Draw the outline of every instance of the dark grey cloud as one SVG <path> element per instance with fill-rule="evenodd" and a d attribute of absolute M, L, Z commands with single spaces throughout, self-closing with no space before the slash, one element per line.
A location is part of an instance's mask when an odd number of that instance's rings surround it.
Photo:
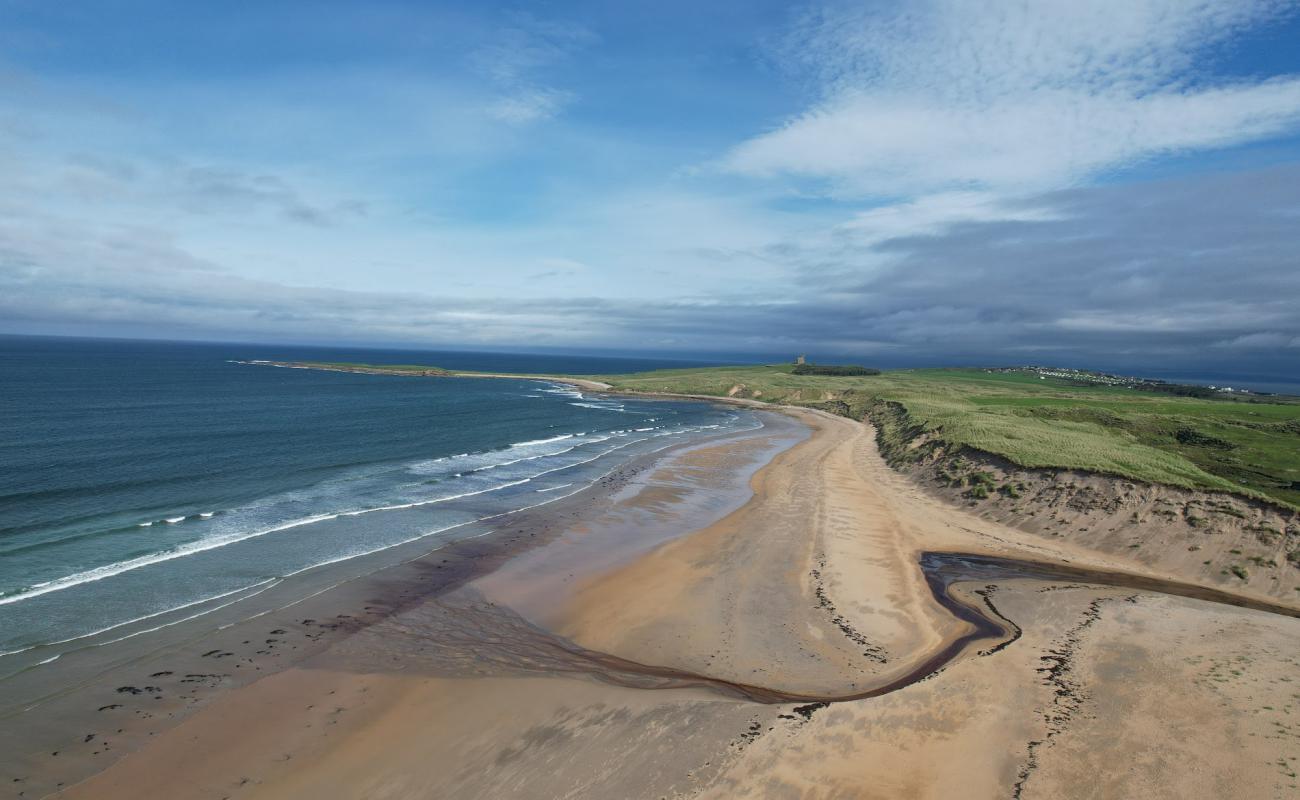
<path fill-rule="evenodd" d="M 847 282 L 840 290 L 860 299 L 868 327 L 891 326 L 894 341 L 941 348 L 956 334 L 964 347 L 993 349 L 1027 347 L 1113 355 L 1189 356 L 1211 346 L 1250 345 L 1249 335 L 1270 334 L 1258 343 L 1291 341 L 1300 334 L 1300 264 L 1295 253 L 1300 212 L 1300 166 L 1290 165 L 1265 171 L 1066 191 L 1032 200 L 1057 218 L 1047 220 L 958 224 L 937 235 L 892 239 L 873 247 L 892 256 L 890 268 L 866 280 Z"/>

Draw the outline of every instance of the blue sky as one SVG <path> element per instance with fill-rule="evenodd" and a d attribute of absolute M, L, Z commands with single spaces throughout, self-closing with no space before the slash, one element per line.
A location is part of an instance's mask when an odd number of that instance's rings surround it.
<path fill-rule="evenodd" d="M 1100 0 L 1090 3 L 535 3 L 0 3 L 0 332 L 490 348 L 546 347 L 773 354 L 800 350 L 879 361 L 1065 361 L 1098 365 L 1237 364 L 1285 372 L 1300 361 L 1300 224 L 1300 7 L 1270 0 Z"/>

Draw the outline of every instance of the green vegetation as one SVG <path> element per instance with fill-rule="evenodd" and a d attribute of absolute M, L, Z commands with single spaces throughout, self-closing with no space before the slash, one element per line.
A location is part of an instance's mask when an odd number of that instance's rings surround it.
<path fill-rule="evenodd" d="M 1074 468 L 1181 487 L 1211 489 L 1270 499 L 1291 507 L 1300 507 L 1300 401 L 1277 397 L 1207 398 L 1164 394 L 1124 387 L 1087 385 L 1040 376 L 1028 370 L 998 372 L 970 369 L 892 371 L 870 377 L 797 375 L 792 364 L 703 368 L 596 377 L 620 390 L 740 397 L 816 407 L 855 418 L 871 415 L 877 422 L 893 413 L 899 428 L 959 447 L 963 446 L 1000 456 L 1024 467 Z"/>
<path fill-rule="evenodd" d="M 1149 392 L 1169 394 L 1188 397 L 1211 398 L 1216 396 L 1216 392 L 1208 387 L 1179 384 L 1157 383 L 1143 383 L 1129 387 L 1135 390 Z"/>
<path fill-rule="evenodd" d="M 853 365 L 821 365 L 802 363 L 794 366 L 790 373 L 796 375 L 839 376 L 843 377 L 854 376 L 868 376 L 881 374 L 881 370 Z"/>

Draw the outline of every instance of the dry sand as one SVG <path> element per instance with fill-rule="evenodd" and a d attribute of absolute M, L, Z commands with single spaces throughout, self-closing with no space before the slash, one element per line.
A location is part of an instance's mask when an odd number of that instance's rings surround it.
<path fill-rule="evenodd" d="M 1300 761 L 1300 619 L 1142 591 L 1023 579 L 964 584 L 960 592 L 1015 623 L 1014 640 L 978 643 L 930 677 L 879 697 L 841 702 L 760 703 L 728 688 L 727 681 L 812 697 L 860 693 L 905 673 L 970 629 L 937 602 L 916 565 L 920 552 L 940 550 L 1007 555 L 1141 573 L 1143 564 L 1021 532 L 941 503 L 883 465 L 865 425 L 811 411 L 791 411 L 814 432 L 752 477 L 753 498 L 716 523 L 675 539 L 662 533 L 687 523 L 694 507 L 673 496 L 685 473 L 727 469 L 736 457 L 723 446 L 705 448 L 590 519 L 575 519 L 565 537 L 457 591 L 385 618 L 305 663 L 235 691 L 63 796 L 70 798 L 791 797 L 1295 797 Z M 656 530 L 657 547 L 640 556 L 609 531 Z"/>

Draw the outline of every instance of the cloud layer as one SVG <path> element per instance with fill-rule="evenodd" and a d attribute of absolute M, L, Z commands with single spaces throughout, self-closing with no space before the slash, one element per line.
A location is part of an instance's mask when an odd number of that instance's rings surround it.
<path fill-rule="evenodd" d="M 927 233 L 845 238 L 836 257 L 850 265 L 881 258 L 884 265 L 872 272 L 827 269 L 825 250 L 786 253 L 793 260 L 808 258 L 801 290 L 779 299 L 743 292 L 647 302 L 584 296 L 527 301 L 457 300 L 392 291 L 370 293 L 301 288 L 239 278 L 143 235 L 139 239 L 75 240 L 65 231 L 49 231 L 60 249 L 26 231 L 0 229 L 0 257 L 25 269 L 7 271 L 0 280 L 0 317 L 19 327 L 37 323 L 71 326 L 163 326 L 193 337 L 289 338 L 303 342 L 337 339 L 377 343 L 458 343 L 475 346 L 612 347 L 768 354 L 799 351 L 856 356 L 894 364 L 950 359 L 1016 363 L 1054 358 L 1089 364 L 1187 365 L 1195 362 L 1276 368 L 1300 358 L 1299 270 L 1294 268 L 1294 230 L 1300 218 L 1300 166 L 1285 169 L 1050 193 L 1022 201 L 1036 213 L 969 221 Z"/>
<path fill-rule="evenodd" d="M 717 25 L 682 31 L 686 14 L 659 21 L 649 12 L 631 22 L 590 7 L 548 18 L 483 11 L 479 16 L 392 5 L 383 13 L 293 21 L 303 43 L 281 49 L 274 19 L 241 77 L 220 47 L 212 64 L 190 64 L 182 47 L 175 70 L 131 64 L 114 74 L 105 53 L 75 62 L 87 43 L 47 38 L 73 62 L 44 70 L 45 49 L 0 86 L 0 331 L 481 347 L 587 347 L 772 354 L 806 351 L 888 364 L 1060 360 L 1082 365 L 1255 364 L 1292 372 L 1299 345 L 1300 146 L 1300 53 L 1237 63 L 1234 47 L 1296 18 L 1296 4 L 1263 0 L 1142 0 L 1022 4 L 933 0 L 913 4 L 839 3 L 775 17 L 741 49 Z"/>
<path fill-rule="evenodd" d="M 775 130 L 739 145 L 724 159 L 727 169 L 752 176 L 790 174 L 826 180 L 835 193 L 888 196 L 957 188 L 1033 190 L 1073 184 L 1108 170 L 1155 157 L 1229 145 L 1281 133 L 1300 121 L 1300 78 L 1192 80 L 1198 62 L 1209 59 L 1214 45 L 1282 13 L 1283 4 L 1266 0 L 1116 0 L 1022 4 L 960 0 L 932 0 L 885 11 L 874 5 L 841 7 L 809 17 L 788 48 L 815 76 L 826 97 Z"/>

